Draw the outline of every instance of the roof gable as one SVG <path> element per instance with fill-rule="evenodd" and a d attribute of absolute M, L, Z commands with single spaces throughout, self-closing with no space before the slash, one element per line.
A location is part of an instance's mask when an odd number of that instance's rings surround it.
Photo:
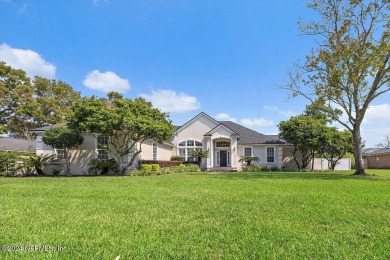
<path fill-rule="evenodd" d="M 220 124 L 216 126 L 216 127 L 212 129 L 207 133 L 206 132 L 205 136 L 210 136 L 214 133 L 218 131 L 218 130 L 222 128 L 226 130 L 232 134 L 233 135 L 238 136 L 240 135 L 225 125 L 221 123 Z"/>
<path fill-rule="evenodd" d="M 178 133 L 180 132 L 191 125 L 193 123 L 201 118 L 204 118 L 209 121 L 216 126 L 218 126 L 220 123 L 210 116 L 203 112 L 199 113 L 199 114 L 188 121 L 183 125 L 174 130 Z"/>

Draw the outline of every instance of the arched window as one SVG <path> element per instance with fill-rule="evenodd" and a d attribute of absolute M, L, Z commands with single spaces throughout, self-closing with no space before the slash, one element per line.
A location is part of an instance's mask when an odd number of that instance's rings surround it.
<path fill-rule="evenodd" d="M 177 154 L 185 158 L 185 161 L 195 161 L 198 159 L 196 158 L 191 156 L 192 151 L 195 149 L 202 149 L 203 143 L 195 140 L 189 139 L 190 140 L 183 141 L 178 144 L 178 149 Z"/>

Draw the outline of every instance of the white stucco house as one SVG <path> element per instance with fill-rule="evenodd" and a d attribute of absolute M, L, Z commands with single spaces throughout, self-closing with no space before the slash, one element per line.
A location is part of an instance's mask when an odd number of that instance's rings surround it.
<path fill-rule="evenodd" d="M 196 149 L 203 149 L 208 150 L 210 154 L 209 158 L 203 160 L 202 168 L 210 170 L 214 168 L 224 168 L 234 170 L 241 170 L 244 164 L 238 161 L 243 156 L 256 156 L 260 158 L 260 162 L 254 164 L 270 167 L 276 166 L 280 168 L 283 166 L 287 168 L 292 167 L 291 156 L 288 145 L 276 135 L 264 135 L 234 122 L 228 121 L 218 121 L 205 113 L 202 112 L 181 126 L 176 126 L 174 138 L 170 142 L 162 143 L 158 143 L 151 141 L 147 141 L 142 144 L 142 151 L 136 160 L 170 160 L 171 156 L 175 155 L 179 155 L 184 157 L 186 161 L 196 161 L 196 158 L 191 157 L 191 150 Z M 73 151 L 71 156 L 72 174 L 78 174 L 82 175 L 87 174 L 88 169 L 87 164 L 90 159 L 97 158 L 103 159 L 108 157 L 107 151 L 101 148 L 101 144 L 106 144 L 106 139 L 102 136 L 84 135 L 84 140 L 83 144 Z M 50 126 L 30 130 L 30 132 L 36 134 L 36 154 L 56 154 L 60 159 L 63 158 L 63 151 L 55 149 L 47 145 L 42 142 L 42 135 Z M 125 158 L 126 163 L 130 158 Z"/>

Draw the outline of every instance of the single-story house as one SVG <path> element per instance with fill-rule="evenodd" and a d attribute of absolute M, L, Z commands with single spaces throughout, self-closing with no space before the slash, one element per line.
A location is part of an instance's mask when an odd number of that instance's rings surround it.
<path fill-rule="evenodd" d="M 376 169 L 374 168 L 381 169 L 390 169 L 390 147 L 386 147 L 388 148 L 369 148 L 363 149 L 363 157 L 365 160 L 365 167 L 369 169 Z"/>
<path fill-rule="evenodd" d="M 217 168 L 224 168 L 228 170 L 240 170 L 246 164 L 238 161 L 244 156 L 256 156 L 260 158 L 260 162 L 254 164 L 280 168 L 293 169 L 295 166 L 290 153 L 290 147 L 276 135 L 265 135 L 250 129 L 231 121 L 218 121 L 205 113 L 202 112 L 181 126 L 175 127 L 175 134 L 173 138 L 170 142 L 158 143 L 151 140 L 144 142 L 141 147 L 142 151 L 136 160 L 170 160 L 171 156 L 176 155 L 184 157 L 186 161 L 196 161 L 196 158 L 191 157 L 191 151 L 195 149 L 201 149 L 208 150 L 210 155 L 209 158 L 203 160 L 202 168 L 210 170 Z M 90 159 L 99 158 L 103 159 L 108 157 L 107 151 L 102 149 L 102 145 L 108 144 L 105 136 L 83 135 L 84 143 L 74 150 L 71 156 L 72 174 L 87 174 L 87 164 Z M 61 159 L 63 156 L 64 151 L 50 147 L 42 142 L 42 134 L 50 127 L 44 127 L 30 130 L 30 132 L 36 134 L 36 154 L 56 154 Z M 131 159 L 125 158 L 125 162 Z"/>
<path fill-rule="evenodd" d="M 4 137 L 0 138 L 0 151 L 21 152 L 35 153 L 36 151 L 36 141 L 27 140 L 14 138 L 7 137 Z"/>

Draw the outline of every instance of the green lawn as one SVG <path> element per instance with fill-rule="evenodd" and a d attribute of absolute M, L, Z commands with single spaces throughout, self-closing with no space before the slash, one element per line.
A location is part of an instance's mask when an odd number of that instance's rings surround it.
<path fill-rule="evenodd" d="M 372 177 L 348 177 L 351 172 L 325 173 L 286 173 L 274 172 L 252 173 L 234 173 L 214 175 L 204 174 L 181 174 L 145 177 L 10 178 L 0 178 L 0 243 L 2 247 L 0 259 L 43 258 L 68 259 L 114 259 L 118 254 L 123 259 L 173 259 L 220 259 L 301 258 L 390 259 L 390 171 L 368 171 L 379 176 Z M 24 247 L 22 252 L 5 252 L 9 246 Z M 63 247 L 66 251 L 56 252 L 57 246 Z M 39 251 L 44 244 L 48 252 Z"/>

